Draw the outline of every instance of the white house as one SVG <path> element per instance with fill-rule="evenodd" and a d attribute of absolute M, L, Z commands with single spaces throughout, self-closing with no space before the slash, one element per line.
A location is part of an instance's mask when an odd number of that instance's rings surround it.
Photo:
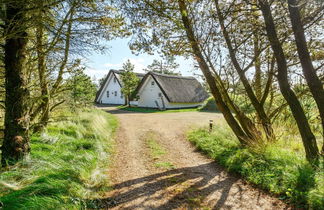
<path fill-rule="evenodd" d="M 118 105 L 125 104 L 125 100 L 126 100 L 121 91 L 122 86 L 122 82 L 120 78 L 121 70 L 110 70 L 104 81 L 102 85 L 97 93 L 96 97 L 95 102 L 99 104 L 105 104 Z M 144 74 L 135 73 L 141 79 L 143 78 Z"/>
<path fill-rule="evenodd" d="M 200 83 L 193 77 L 188 77 L 169 75 L 154 73 L 149 71 L 144 77 L 140 83 L 136 90 L 137 94 L 138 106 L 140 107 L 157 108 L 162 109 L 183 108 L 196 107 L 201 105 L 208 97 L 207 93 Z"/>

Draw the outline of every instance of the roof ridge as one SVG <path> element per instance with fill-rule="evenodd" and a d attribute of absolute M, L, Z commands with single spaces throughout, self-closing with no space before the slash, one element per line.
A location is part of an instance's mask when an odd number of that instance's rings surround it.
<path fill-rule="evenodd" d="M 147 74 L 151 74 L 159 76 L 174 78 L 185 79 L 195 79 L 196 81 L 196 78 L 192 76 L 185 76 L 177 75 L 163 74 L 154 72 L 150 72 Z"/>
<path fill-rule="evenodd" d="M 122 73 L 124 70 L 120 69 L 121 70 L 112 69 L 108 70 L 118 74 Z M 144 75 L 147 73 L 133 72 L 136 74 L 140 75 Z"/>

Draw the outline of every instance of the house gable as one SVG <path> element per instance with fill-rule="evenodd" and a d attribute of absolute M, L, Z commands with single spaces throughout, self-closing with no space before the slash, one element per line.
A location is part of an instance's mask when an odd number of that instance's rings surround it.
<path fill-rule="evenodd" d="M 196 107 L 202 104 L 204 100 L 208 98 L 208 94 L 197 80 L 193 77 L 185 77 L 181 76 L 167 75 L 151 72 L 146 74 L 137 88 L 136 91 L 139 97 L 138 106 L 142 107 L 161 108 L 165 108 L 169 109 L 175 108 Z M 154 81 L 154 87 L 149 86 Z"/>
<path fill-rule="evenodd" d="M 121 90 L 121 86 L 120 82 L 113 71 L 110 71 L 105 80 L 104 83 L 98 92 L 98 96 L 96 100 L 97 103 L 108 104 L 124 104 L 125 100 L 125 99 L 122 95 Z"/>
<path fill-rule="evenodd" d="M 142 107 L 159 108 L 166 107 L 166 103 L 168 103 L 167 99 L 161 88 L 160 88 L 158 84 L 155 80 L 151 75 L 148 75 L 147 77 L 141 86 L 142 87 L 138 89 L 138 95 L 139 97 L 138 102 L 138 106 Z"/>

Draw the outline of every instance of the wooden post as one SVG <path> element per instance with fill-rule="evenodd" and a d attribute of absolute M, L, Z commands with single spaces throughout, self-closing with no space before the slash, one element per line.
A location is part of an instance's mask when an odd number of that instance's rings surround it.
<path fill-rule="evenodd" d="M 213 128 L 213 120 L 209 120 L 209 132 L 211 132 Z"/>

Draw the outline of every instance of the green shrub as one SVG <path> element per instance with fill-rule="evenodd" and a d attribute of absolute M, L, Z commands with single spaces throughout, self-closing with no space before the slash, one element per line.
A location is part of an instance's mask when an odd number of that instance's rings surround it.
<path fill-rule="evenodd" d="M 213 97 L 209 97 L 199 109 L 200 111 L 204 111 L 217 112 L 219 111 L 216 104 L 214 99 Z"/>
<path fill-rule="evenodd" d="M 112 136 L 117 124 L 116 119 L 111 115 L 99 110 L 93 109 L 81 110 L 68 120 L 50 124 L 45 132 L 41 134 L 33 135 L 31 139 L 31 152 L 30 157 L 11 168 L 4 170 L 0 173 L 0 201 L 3 205 L 3 209 L 79 209 L 86 206 L 85 200 L 99 195 L 105 191 L 107 187 L 107 174 L 105 170 L 107 167 L 109 156 L 112 151 Z"/>
<path fill-rule="evenodd" d="M 187 136 L 189 140 L 197 146 L 201 150 L 224 166 L 230 171 L 241 174 L 248 182 L 255 184 L 264 189 L 279 196 L 280 199 L 284 199 L 294 204 L 298 207 L 308 207 L 312 209 L 323 209 L 324 203 L 323 199 L 324 197 L 324 174 L 323 165 L 315 171 L 304 158 L 304 154 L 298 150 L 294 151 L 290 149 L 290 144 L 296 144 L 286 138 L 285 141 L 281 140 L 274 144 L 266 146 L 258 151 L 254 151 L 250 149 L 241 147 L 235 136 L 229 128 L 224 126 L 216 127 L 211 134 L 205 129 L 200 129 L 189 132 Z"/>

